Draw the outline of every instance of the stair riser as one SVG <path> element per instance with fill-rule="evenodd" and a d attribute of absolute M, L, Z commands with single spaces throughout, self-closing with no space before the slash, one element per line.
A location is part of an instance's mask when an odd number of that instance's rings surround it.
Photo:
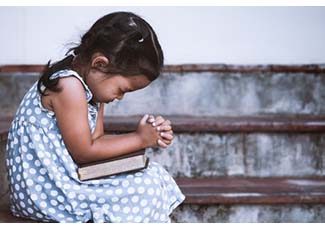
<path fill-rule="evenodd" d="M 325 204 L 319 204 L 315 205 L 311 204 L 295 204 L 291 205 L 285 204 L 280 204 L 278 205 L 180 205 L 171 215 L 172 222 L 183 223 L 250 223 L 259 223 L 263 222 L 270 223 L 309 223 L 313 222 L 318 223 L 325 223 Z"/>
<path fill-rule="evenodd" d="M 261 205 L 253 205 L 255 204 L 248 205 L 242 204 L 238 205 L 234 204 L 220 205 L 216 204 L 206 205 L 181 204 L 170 215 L 172 223 L 325 223 L 325 204 L 283 204 L 269 205 L 265 204 Z M 9 204 L 4 204 L 7 209 L 9 209 Z"/>
<path fill-rule="evenodd" d="M 302 74 L 300 73 L 292 74 L 257 74 L 213 73 L 185 73 L 182 75 L 175 73 L 165 73 L 147 88 L 137 92 L 126 94 L 122 102 L 117 101 L 106 107 L 105 112 L 106 115 L 119 115 L 140 114 L 147 112 L 155 114 L 170 115 L 220 116 L 234 116 L 258 114 L 273 113 L 302 114 L 325 114 L 325 75 Z"/>
<path fill-rule="evenodd" d="M 325 74 L 289 73 L 214 73 L 210 72 L 196 73 L 191 72 L 187 73 L 176 73 L 164 72 L 160 77 L 150 84 L 150 86 L 141 90 L 125 94 L 123 101 L 116 101 L 111 103 L 105 107 L 105 115 L 111 116 L 126 115 L 132 115 L 148 113 L 167 115 L 186 115 L 209 116 L 232 116 L 262 114 L 268 113 L 305 114 L 325 114 Z M 11 73 L 0 73 L 0 97 L 6 99 L 0 101 L 1 110 L 0 115 L 13 115 L 22 97 L 29 88 L 38 78 L 39 73 Z"/>
<path fill-rule="evenodd" d="M 39 78 L 39 74 L 35 73 L 0 73 L 0 108 L 1 108 L 0 112 L 0 116 L 13 116 L 16 112 L 16 110 L 22 99 L 25 94 L 37 79 Z"/>
<path fill-rule="evenodd" d="M 325 135 L 316 133 L 302 134 L 228 134 L 197 134 L 180 134 L 174 135 L 174 142 L 167 148 L 151 148 L 146 151 L 151 160 L 161 163 L 174 177 L 202 177 L 225 176 L 255 176 L 259 177 L 280 176 L 325 176 Z"/>
<path fill-rule="evenodd" d="M 6 165 L 5 161 L 6 157 L 5 155 L 6 141 L 0 141 L 0 186 L 0 196 L 1 196 L 7 191 L 8 191 L 8 184 L 6 170 Z M 0 202 L 2 201 L 1 197 L 0 198 Z M 1 202 L 0 205 L 1 207 Z"/>

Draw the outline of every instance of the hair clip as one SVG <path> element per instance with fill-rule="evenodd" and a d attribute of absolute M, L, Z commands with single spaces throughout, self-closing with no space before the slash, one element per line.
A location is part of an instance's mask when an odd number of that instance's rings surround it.
<path fill-rule="evenodd" d="M 140 43 L 142 43 L 144 40 L 143 36 L 140 40 L 137 41 Z"/>
<path fill-rule="evenodd" d="M 72 53 L 69 54 L 71 55 L 75 58 L 77 55 L 75 52 L 74 50 Z"/>

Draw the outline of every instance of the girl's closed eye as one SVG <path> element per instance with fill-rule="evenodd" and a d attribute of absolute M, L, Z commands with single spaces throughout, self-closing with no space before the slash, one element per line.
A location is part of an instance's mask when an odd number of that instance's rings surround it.
<path fill-rule="evenodd" d="M 120 89 L 120 94 L 119 95 L 123 97 L 126 93 L 130 92 L 132 91 L 128 88 L 123 89 L 125 90 Z"/>
<path fill-rule="evenodd" d="M 128 91 L 120 89 L 120 94 L 118 95 L 122 95 L 122 96 Z"/>
<path fill-rule="evenodd" d="M 113 98 L 115 99 L 122 100 L 123 97 L 125 93 L 120 89 L 119 89 L 117 93 L 117 96 Z"/>
<path fill-rule="evenodd" d="M 126 88 L 123 90 L 122 89 L 122 93 L 124 93 L 124 94 L 128 92 L 129 92 L 133 91 L 128 87 Z"/>
<path fill-rule="evenodd" d="M 125 94 L 145 87 L 150 84 L 150 82 L 145 76 L 139 75 L 141 76 L 135 76 L 132 78 L 128 78 L 121 76 L 116 76 L 112 78 L 108 78 L 105 82 L 101 82 L 95 86 L 89 88 L 93 88 L 95 93 L 94 94 L 99 96 L 97 98 L 103 97 L 107 98 L 103 101 L 106 103 L 109 103 L 114 101 L 115 99 L 120 100 L 122 100 Z M 100 87 L 95 87 L 98 85 Z M 105 93 L 101 93 L 101 91 L 103 92 Z"/>
<path fill-rule="evenodd" d="M 125 93 L 121 88 L 119 91 L 119 95 L 123 95 Z"/>

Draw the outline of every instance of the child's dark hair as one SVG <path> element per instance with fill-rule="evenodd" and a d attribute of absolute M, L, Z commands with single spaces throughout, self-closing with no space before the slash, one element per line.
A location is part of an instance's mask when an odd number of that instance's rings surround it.
<path fill-rule="evenodd" d="M 90 63 L 92 55 L 96 52 L 100 52 L 108 58 L 110 62 L 105 70 L 96 68 L 103 72 L 113 74 L 120 74 L 124 76 L 145 75 L 149 80 L 153 81 L 158 77 L 163 66 L 164 60 L 163 52 L 153 29 L 146 21 L 139 16 L 131 12 L 120 12 L 122 11 L 108 14 L 98 19 L 86 33 L 81 37 L 81 41 L 79 45 L 69 49 L 65 55 L 73 51 L 74 55 L 71 54 L 60 61 L 50 65 L 50 60 L 43 71 L 38 82 L 38 91 L 43 95 L 47 96 L 41 89 L 41 84 L 55 92 L 59 92 L 61 89 L 57 87 L 58 79 L 49 79 L 52 74 L 58 71 L 66 68 L 70 68 L 75 55 L 82 64 Z"/>

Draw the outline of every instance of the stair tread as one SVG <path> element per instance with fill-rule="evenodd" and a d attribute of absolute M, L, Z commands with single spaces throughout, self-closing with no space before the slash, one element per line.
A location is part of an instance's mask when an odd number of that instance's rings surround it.
<path fill-rule="evenodd" d="M 227 116 L 204 116 L 196 117 L 198 116 L 178 115 L 163 115 L 164 118 L 170 120 L 172 124 L 174 132 L 218 132 L 216 133 L 225 132 L 325 132 L 325 116 L 313 115 L 266 115 L 244 116 L 233 117 Z M 134 131 L 140 118 L 143 117 L 140 115 L 135 115 L 131 116 L 104 116 L 104 128 L 106 132 L 125 132 Z M 11 120 L 13 118 L 7 117 L 2 117 L 0 120 L 0 132 L 1 140 L 5 139 L 9 129 Z"/>
<path fill-rule="evenodd" d="M 325 178 L 317 177 L 304 178 L 284 177 L 252 178 L 228 177 L 220 177 L 218 178 L 176 178 L 175 180 L 186 197 L 185 203 L 195 204 L 196 203 L 201 204 L 224 203 L 246 203 L 244 204 L 255 203 L 271 204 L 280 203 L 325 203 Z"/>
<path fill-rule="evenodd" d="M 321 132 L 325 131 L 325 116 L 305 115 L 266 115 L 244 116 L 205 116 L 173 115 L 167 115 L 163 118 L 170 120 L 173 126 L 173 130 L 176 132 L 261 132 Z M 137 123 L 141 116 L 124 116 L 106 117 L 104 119 L 104 127 L 106 131 L 128 131 L 135 130 Z"/>
<path fill-rule="evenodd" d="M 209 72 L 232 73 L 279 73 L 277 72 L 284 73 L 325 73 L 325 66 L 321 64 L 308 64 L 282 65 L 276 64 L 254 65 L 241 65 L 212 63 L 208 64 L 202 64 L 192 64 L 170 65 L 164 65 L 162 71 L 163 72 Z M 38 64 L 31 65 L 27 64 L 24 64 L 22 65 L 0 65 L 0 72 L 42 72 L 46 65 Z"/>
<path fill-rule="evenodd" d="M 295 204 L 311 203 L 316 204 L 325 203 L 325 178 L 321 177 L 275 177 L 261 178 L 247 177 L 243 178 L 239 177 L 218 177 L 214 178 L 175 178 L 176 182 L 186 197 L 183 203 L 186 204 L 208 204 L 206 205 L 221 204 L 290 204 L 297 203 Z M 36 222 L 36 221 L 15 217 L 11 214 L 9 209 L 2 209 L 0 212 L 0 223 L 13 223 Z"/>

